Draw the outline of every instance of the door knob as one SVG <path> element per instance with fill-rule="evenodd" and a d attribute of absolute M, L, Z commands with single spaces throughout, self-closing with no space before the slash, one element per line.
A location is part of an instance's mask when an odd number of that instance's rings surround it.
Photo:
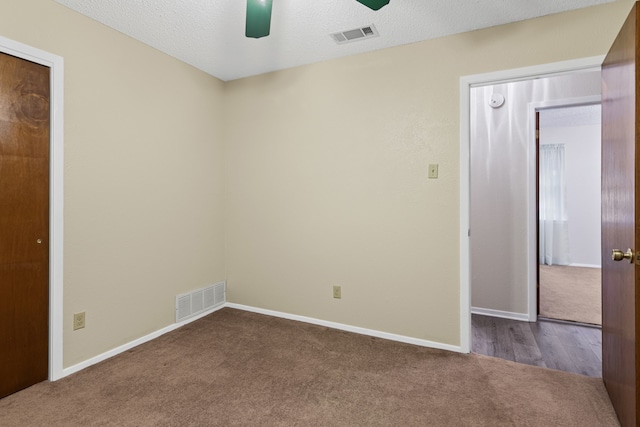
<path fill-rule="evenodd" d="M 620 261 L 624 259 L 625 259 L 629 260 L 630 264 L 634 262 L 634 256 L 633 251 L 629 248 L 626 252 L 620 251 L 622 250 L 616 249 L 612 250 L 612 260 L 615 261 Z"/>

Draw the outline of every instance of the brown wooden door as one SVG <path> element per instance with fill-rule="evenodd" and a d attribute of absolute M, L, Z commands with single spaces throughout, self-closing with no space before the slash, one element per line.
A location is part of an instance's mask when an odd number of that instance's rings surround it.
<path fill-rule="evenodd" d="M 46 379 L 48 374 L 48 335 L 49 257 L 49 129 L 50 125 L 49 102 L 49 68 L 0 53 L 0 398 Z"/>
<path fill-rule="evenodd" d="M 603 86 L 602 113 L 602 287 L 603 379 L 622 426 L 636 426 L 638 422 L 639 387 L 638 344 L 640 301 L 637 291 L 640 278 L 640 264 L 636 255 L 630 260 L 613 261 L 610 252 L 614 249 L 640 251 L 640 192 L 640 170 L 639 131 L 638 122 L 639 116 L 637 91 L 638 85 L 638 7 L 636 3 L 603 63 L 602 74 Z"/>

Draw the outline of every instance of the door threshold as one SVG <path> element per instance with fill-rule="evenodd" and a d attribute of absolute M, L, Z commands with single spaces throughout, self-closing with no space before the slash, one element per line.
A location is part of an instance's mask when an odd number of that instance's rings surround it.
<path fill-rule="evenodd" d="M 602 325 L 574 321 L 559 319 L 549 318 L 538 316 L 538 320 L 540 320 L 557 323 L 588 327 L 596 329 L 602 329 Z"/>

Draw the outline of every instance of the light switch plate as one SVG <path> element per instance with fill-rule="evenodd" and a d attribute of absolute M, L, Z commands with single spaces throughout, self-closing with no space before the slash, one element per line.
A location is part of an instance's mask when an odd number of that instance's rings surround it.
<path fill-rule="evenodd" d="M 429 170 L 428 175 L 429 179 L 437 179 L 438 177 L 438 164 L 429 164 L 429 167 L 428 165 Z"/>

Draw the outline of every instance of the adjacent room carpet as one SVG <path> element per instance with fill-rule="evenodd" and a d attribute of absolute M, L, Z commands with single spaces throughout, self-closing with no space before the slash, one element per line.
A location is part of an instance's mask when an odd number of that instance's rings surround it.
<path fill-rule="evenodd" d="M 601 380 L 477 355 L 466 355 L 415 346 L 237 310 L 225 308 L 143 345 L 54 383 L 44 382 L 0 400 L 0 426 L 351 426 L 617 426 L 617 420 Z"/>
<path fill-rule="evenodd" d="M 601 269 L 580 267 L 540 265 L 540 316 L 549 318 L 600 325 L 602 321 L 601 306 Z"/>

